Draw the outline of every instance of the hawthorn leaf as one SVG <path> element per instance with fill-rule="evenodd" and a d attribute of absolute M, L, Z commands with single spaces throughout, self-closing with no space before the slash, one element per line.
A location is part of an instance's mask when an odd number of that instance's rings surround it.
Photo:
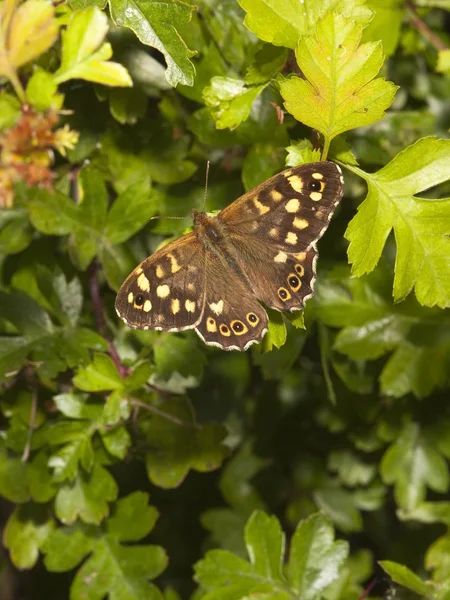
<path fill-rule="evenodd" d="M 78 474 L 80 465 L 87 471 L 91 470 L 94 464 L 94 451 L 92 445 L 92 438 L 93 432 L 88 421 L 77 421 L 79 422 L 68 423 L 67 432 L 62 439 L 68 442 L 50 456 L 48 463 L 49 467 L 53 469 L 55 481 L 73 481 Z M 59 421 L 58 424 L 64 426 L 64 421 Z M 51 441 L 53 444 L 57 443 L 57 438 Z M 53 434 L 55 434 L 55 428 L 53 428 Z"/>
<path fill-rule="evenodd" d="M 61 486 L 55 498 L 55 513 L 59 520 L 66 524 L 72 524 L 79 518 L 87 524 L 99 524 L 109 513 L 108 503 L 116 500 L 118 493 L 117 484 L 109 472 L 97 462 L 90 474 L 79 471 L 74 481 Z"/>
<path fill-rule="evenodd" d="M 15 124 L 20 114 L 20 102 L 16 97 L 2 90 L 0 93 L 0 129 L 8 128 Z M 3 210 L 3 208 L 0 214 L 3 216 L 8 216 L 12 209 Z"/>
<path fill-rule="evenodd" d="M 229 452 L 222 443 L 225 433 L 223 426 L 211 423 L 206 423 L 201 426 L 195 424 L 192 420 L 192 413 L 186 401 L 178 400 L 173 400 L 165 402 L 163 413 L 159 415 L 154 415 L 152 419 L 142 424 L 141 428 L 148 441 L 150 449 L 146 457 L 146 466 L 149 479 L 156 485 L 165 488 L 177 487 L 184 479 L 191 468 L 200 472 L 209 472 L 219 467 Z"/>
<path fill-rule="evenodd" d="M 284 558 L 284 535 L 277 519 L 257 510 L 250 518 L 245 529 L 245 539 L 250 562 L 225 550 L 210 550 L 195 566 L 195 578 L 207 592 L 205 596 L 208 600 L 225 600 L 248 597 L 284 600 L 294 597 L 319 600 L 324 589 L 339 577 L 340 571 L 348 555 L 348 543 L 339 541 L 334 543 L 332 527 L 324 516 L 316 514 L 299 524 L 292 539 L 286 579 L 282 569 Z"/>
<path fill-rule="evenodd" d="M 7 60 L 15 69 L 38 57 L 51 47 L 58 35 L 59 31 L 58 23 L 55 17 L 53 4 L 45 0 L 28 0 L 13 12 L 9 27 L 7 39 Z M 3 66 L 0 60 L 0 73 L 7 76 Z"/>
<path fill-rule="evenodd" d="M 273 581 L 284 582 L 284 577 L 282 569 L 283 565 L 285 546 L 285 537 L 278 520 L 275 516 L 270 517 L 261 511 L 256 511 L 249 519 L 245 528 L 245 542 L 247 547 L 254 573 Z"/>
<path fill-rule="evenodd" d="M 203 96 L 206 105 L 210 110 L 218 129 L 234 129 L 249 117 L 253 103 L 265 88 L 267 84 L 251 86 L 247 86 L 243 80 L 227 77 L 216 76 L 212 78 L 209 86 L 204 89 Z"/>
<path fill-rule="evenodd" d="M 351 221 L 345 234 L 350 243 L 348 253 L 353 275 L 358 276 L 371 271 L 378 262 L 390 231 L 394 230 L 397 249 L 394 284 L 394 299 L 398 301 L 403 299 L 414 289 L 418 301 L 423 305 L 445 307 L 450 306 L 450 241 L 448 237 L 450 230 L 450 199 L 424 199 L 413 195 L 450 179 L 450 140 L 430 138 L 420 140 L 400 153 L 387 165 L 375 174 L 368 174 L 355 167 L 349 167 L 368 183 L 368 196 L 358 208 L 358 213 Z"/>
<path fill-rule="evenodd" d="M 167 81 L 174 87 L 180 84 L 192 86 L 194 81 L 195 69 L 190 59 L 195 53 L 189 50 L 179 33 L 177 28 L 191 21 L 192 13 L 195 7 L 179 0 L 132 0 L 131 2 L 123 0 L 110 0 L 111 15 L 115 23 L 120 26 L 131 28 L 142 43 L 155 48 L 163 54 L 167 65 L 166 76 Z"/>
<path fill-rule="evenodd" d="M 369 42 L 360 46 L 362 27 L 349 18 L 329 11 L 317 24 L 314 31 L 301 39 L 296 49 L 296 59 L 305 79 L 294 76 L 280 83 L 280 90 L 285 102 L 286 109 L 299 121 L 319 131 L 324 135 L 326 149 L 333 138 L 345 131 L 370 124 L 380 119 L 393 100 L 397 86 L 380 78 L 375 79 L 383 63 L 382 44 Z"/>
<path fill-rule="evenodd" d="M 54 75 L 55 82 L 59 84 L 70 79 L 83 79 L 111 86 L 132 86 L 132 81 L 127 71 L 123 65 L 109 61 L 112 55 L 112 49 L 110 43 L 102 43 L 108 29 L 107 15 L 94 5 L 82 11 L 73 13 L 62 36 L 62 56 L 60 68 Z"/>
<path fill-rule="evenodd" d="M 46 510 L 41 507 L 30 504 L 16 508 L 9 518 L 6 524 L 3 535 L 4 546 L 9 549 L 11 559 L 14 565 L 20 569 L 31 569 L 36 563 L 39 557 L 39 553 L 40 549 L 54 528 L 55 523 L 48 515 Z"/>
<path fill-rule="evenodd" d="M 324 589 L 339 577 L 339 573 L 349 553 L 348 543 L 344 541 L 334 541 L 334 535 L 333 528 L 327 518 L 320 514 L 315 514 L 299 523 L 292 539 L 287 572 L 289 584 L 296 594 L 307 600 L 311 600 L 319 598 Z"/>
<path fill-rule="evenodd" d="M 399 436 L 384 454 L 380 468 L 383 481 L 388 484 L 394 484 L 394 494 L 399 507 L 408 511 L 413 509 L 425 499 L 427 487 L 437 492 L 445 493 L 449 489 L 450 479 L 447 463 L 444 458 L 433 446 L 432 442 L 423 435 L 418 424 L 410 422 L 406 425 Z"/>
<path fill-rule="evenodd" d="M 61 94 L 57 94 L 57 85 L 54 79 L 53 75 L 41 69 L 36 69 L 28 82 L 26 89 L 27 100 L 39 111 L 43 111 L 48 109 L 53 106 L 60 108 L 63 98 Z"/>
<path fill-rule="evenodd" d="M 121 541 L 128 542 L 132 542 L 137 541 L 148 534 L 154 527 L 159 515 L 158 511 L 152 506 L 148 504 L 148 494 L 141 491 L 137 491 L 132 493 L 118 501 L 115 505 L 110 517 L 106 520 L 105 531 L 111 536 Z"/>
<path fill-rule="evenodd" d="M 108 354 L 95 354 L 91 363 L 85 367 L 79 368 L 77 373 L 73 378 L 74 385 L 83 391 L 92 392 L 104 391 L 122 389 L 123 382 L 112 359 Z"/>
<path fill-rule="evenodd" d="M 404 565 L 391 561 L 383 560 L 378 563 L 389 576 L 397 583 L 415 592 L 426 599 L 435 600 L 436 585 L 431 582 L 426 582 L 421 579 L 417 575 Z"/>
<path fill-rule="evenodd" d="M 124 546 L 114 539 L 106 538 L 97 543 L 92 554 L 83 564 L 76 574 L 72 584 L 71 590 L 73 598 L 84 598 L 88 600 L 97 600 L 108 594 L 111 600 L 128 600 L 135 598 L 150 600 L 163 600 L 163 596 L 158 588 L 147 580 L 156 578 L 166 567 L 167 559 L 163 548 L 156 546 Z"/>
<path fill-rule="evenodd" d="M 286 0 L 282 2 L 275 0 L 238 0 L 240 5 L 247 13 L 244 22 L 247 27 L 261 39 L 276 46 L 282 46 L 294 49 L 300 37 L 311 31 L 318 19 L 329 11 L 333 10 L 349 17 L 362 24 L 366 24 L 372 16 L 371 10 L 365 7 L 363 0 L 324 0 L 319 3 L 301 2 L 301 8 L 296 0 Z"/>
<path fill-rule="evenodd" d="M 156 212 L 156 204 L 152 200 L 148 182 L 145 180 L 141 180 L 130 186 L 117 197 L 107 215 L 105 227 L 105 235 L 111 244 L 118 244 L 124 242 L 142 228 Z"/>
<path fill-rule="evenodd" d="M 425 568 L 428 570 L 433 570 L 433 579 L 439 582 L 444 582 L 448 580 L 450 573 L 450 534 L 445 534 L 436 540 L 428 549 L 425 558 Z"/>
<path fill-rule="evenodd" d="M 27 484 L 26 471 L 27 473 L 26 465 L 18 458 L 10 455 L 5 448 L 0 447 L 0 494 L 5 498 L 11 502 L 18 503 L 26 503 L 29 499 L 29 492 Z"/>
<path fill-rule="evenodd" d="M 164 549 L 158 546 L 121 544 L 124 542 L 136 541 L 146 536 L 153 528 L 158 512 L 151 506 L 147 505 L 148 496 L 141 492 L 135 492 L 116 502 L 111 515 L 101 526 L 87 525 L 79 522 L 71 527 L 61 527 L 51 533 L 41 548 L 45 554 L 44 562 L 49 571 L 62 572 L 71 570 L 86 558 L 81 567 L 76 573 L 71 586 L 71 597 L 95 600 L 108 596 L 109 600 L 129 600 L 133 598 L 145 598 L 151 600 L 163 600 L 163 596 L 157 587 L 150 582 L 162 573 L 167 565 L 167 557 Z"/>
<path fill-rule="evenodd" d="M 95 530 L 94 526 L 87 526 L 79 522 L 72 526 L 62 527 L 54 529 L 44 542 L 42 546 L 42 550 L 45 556 L 44 563 L 49 572 L 63 572 L 71 570 L 76 567 L 91 550 L 95 545 Z"/>
<path fill-rule="evenodd" d="M 285 322 L 281 313 L 272 309 L 266 309 L 269 317 L 268 330 L 261 343 L 260 347 L 263 354 L 269 352 L 274 348 L 279 349 L 284 346 L 287 336 L 287 331 Z"/>
<path fill-rule="evenodd" d="M 159 377 L 167 380 L 175 371 L 184 376 L 192 375 L 197 378 L 201 378 L 206 361 L 205 355 L 191 340 L 170 335 L 160 336 L 154 347 L 154 352 L 156 371 Z"/>

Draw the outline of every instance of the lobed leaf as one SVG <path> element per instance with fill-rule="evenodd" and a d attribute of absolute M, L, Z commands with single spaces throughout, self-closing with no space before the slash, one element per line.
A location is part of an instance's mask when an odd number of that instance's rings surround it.
<path fill-rule="evenodd" d="M 380 78 L 374 80 L 383 63 L 383 56 L 380 44 L 370 43 L 360 45 L 362 30 L 361 26 L 340 14 L 330 12 L 317 22 L 314 32 L 302 38 L 296 49 L 296 59 L 305 79 L 292 77 L 280 83 L 280 90 L 285 102 L 286 109 L 299 121 L 321 132 L 324 136 L 326 145 L 335 137 L 345 131 L 370 124 L 382 117 L 394 98 L 396 86 Z"/>
<path fill-rule="evenodd" d="M 422 199 L 414 195 L 450 179 L 450 141 L 425 137 L 407 148 L 376 174 L 366 174 L 355 167 L 351 168 L 366 180 L 369 189 L 367 197 L 360 206 L 357 214 L 350 223 L 345 234 L 350 243 L 348 253 L 354 275 L 359 276 L 372 270 L 378 262 L 390 231 L 394 230 L 397 247 L 394 284 L 394 300 L 402 300 L 414 289 L 418 301 L 424 305 L 445 307 L 450 305 L 450 261 L 450 241 L 448 237 L 450 230 L 450 199 Z"/>

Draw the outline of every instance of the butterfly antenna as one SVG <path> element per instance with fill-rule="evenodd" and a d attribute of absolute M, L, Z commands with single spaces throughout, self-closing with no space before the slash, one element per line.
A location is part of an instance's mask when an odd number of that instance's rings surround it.
<path fill-rule="evenodd" d="M 208 186 L 208 182 L 210 165 L 210 161 L 208 159 L 206 166 L 205 183 L 204 202 L 204 211 L 206 208 L 207 192 Z"/>

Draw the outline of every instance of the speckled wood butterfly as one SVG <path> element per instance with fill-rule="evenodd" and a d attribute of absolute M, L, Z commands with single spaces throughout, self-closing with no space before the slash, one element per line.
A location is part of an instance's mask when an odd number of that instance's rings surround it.
<path fill-rule="evenodd" d="M 317 243 L 327 228 L 332 215 L 343 194 L 343 179 L 341 170 L 335 163 L 324 161 L 294 167 L 281 172 L 242 196 L 215 216 L 193 210 L 194 230 L 167 245 L 142 262 L 123 283 L 116 300 L 116 310 L 120 318 L 132 328 L 178 331 L 194 328 L 204 343 L 227 350 L 247 350 L 251 344 L 259 342 L 267 332 L 268 316 L 259 301 L 278 311 L 299 311 L 312 295 L 316 275 Z"/>

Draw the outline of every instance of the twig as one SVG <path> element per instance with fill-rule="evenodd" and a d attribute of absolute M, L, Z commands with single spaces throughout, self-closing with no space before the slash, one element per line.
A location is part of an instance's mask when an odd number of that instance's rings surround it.
<path fill-rule="evenodd" d="M 369 584 L 362 594 L 359 598 L 358 600 L 365 600 L 372 590 L 378 581 L 378 577 L 375 577 Z"/>
<path fill-rule="evenodd" d="M 443 40 L 438 37 L 419 16 L 416 9 L 414 3 L 409 0 L 406 3 L 406 5 L 412 25 L 433 47 L 440 51 L 449 49 Z"/>
<path fill-rule="evenodd" d="M 33 386 L 31 401 L 30 414 L 29 425 L 26 442 L 21 459 L 22 463 L 26 463 L 30 455 L 31 443 L 32 437 L 35 426 L 36 417 L 37 409 L 37 403 L 38 399 L 37 390 L 36 386 Z"/>
<path fill-rule="evenodd" d="M 182 421 L 176 417 L 157 408 L 151 405 L 136 399 L 131 399 L 130 402 L 134 406 L 143 408 L 161 417 L 178 425 L 187 427 L 192 428 L 198 428 L 198 425 L 194 423 L 189 423 Z"/>
<path fill-rule="evenodd" d="M 107 333 L 102 299 L 100 292 L 100 288 L 97 277 L 98 269 L 98 263 L 94 260 L 90 265 L 88 270 L 89 276 L 89 287 L 91 300 L 93 305 L 96 324 L 97 329 L 102 336 L 108 341 L 109 353 L 114 363 L 119 374 L 123 377 L 127 376 L 131 371 L 121 363 L 119 355 L 115 346 Z"/>

